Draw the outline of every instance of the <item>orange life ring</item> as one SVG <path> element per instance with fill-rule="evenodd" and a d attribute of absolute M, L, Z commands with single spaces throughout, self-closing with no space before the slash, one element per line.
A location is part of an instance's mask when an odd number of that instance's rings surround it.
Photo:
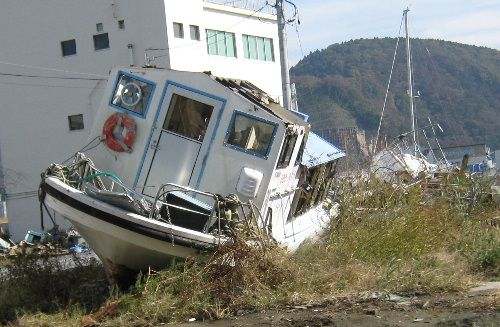
<path fill-rule="evenodd" d="M 132 148 L 131 147 L 135 140 L 136 134 L 136 125 L 134 119 L 129 115 L 123 113 L 117 112 L 109 117 L 106 121 L 103 126 L 103 133 L 105 140 L 106 145 L 111 149 L 117 152 L 131 152 Z M 116 128 L 120 129 L 115 132 Z"/>

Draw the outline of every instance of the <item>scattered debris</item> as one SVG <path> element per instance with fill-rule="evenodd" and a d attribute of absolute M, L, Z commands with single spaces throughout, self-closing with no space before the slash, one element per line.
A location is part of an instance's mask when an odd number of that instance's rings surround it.
<path fill-rule="evenodd" d="M 86 242 L 78 233 L 73 230 L 67 232 L 59 230 L 58 226 L 54 226 L 49 232 L 41 231 L 28 230 L 24 240 L 23 240 L 17 244 L 9 239 L 8 241 L 0 237 L 0 256 L 11 258 L 20 255 L 51 255 L 56 256 L 68 254 L 71 252 L 76 253 L 87 253 L 91 251 Z"/>
<path fill-rule="evenodd" d="M 9 239 L 8 241 L 3 239 L 4 238 L 0 237 L 0 253 L 9 249 L 11 249 L 9 248 L 15 244 Z"/>
<path fill-rule="evenodd" d="M 120 301 L 116 300 L 115 301 L 107 302 L 95 313 L 83 316 L 81 322 L 81 327 L 88 327 L 97 326 L 101 322 L 107 318 L 115 316 L 117 312 Z"/>

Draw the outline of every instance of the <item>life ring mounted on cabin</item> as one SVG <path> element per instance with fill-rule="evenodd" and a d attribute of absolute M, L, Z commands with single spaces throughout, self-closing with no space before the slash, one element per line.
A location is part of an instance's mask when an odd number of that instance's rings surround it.
<path fill-rule="evenodd" d="M 131 147 L 135 140 L 136 134 L 136 124 L 132 116 L 119 112 L 117 112 L 110 116 L 106 121 L 103 126 L 103 133 L 105 142 L 108 147 L 112 150 L 118 152 L 132 152 L 132 147 Z"/>

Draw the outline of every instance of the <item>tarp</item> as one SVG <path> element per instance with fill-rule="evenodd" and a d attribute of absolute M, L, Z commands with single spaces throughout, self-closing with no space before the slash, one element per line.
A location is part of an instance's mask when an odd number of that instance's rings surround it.
<path fill-rule="evenodd" d="M 345 153 L 335 146 L 323 139 L 315 133 L 311 132 L 310 131 L 307 141 L 302 159 L 302 164 L 308 167 L 312 167 L 331 161 L 339 159 L 345 156 Z"/>

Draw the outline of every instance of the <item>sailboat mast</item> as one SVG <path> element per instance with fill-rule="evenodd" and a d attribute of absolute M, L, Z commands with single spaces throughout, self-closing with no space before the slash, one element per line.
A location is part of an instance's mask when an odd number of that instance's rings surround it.
<path fill-rule="evenodd" d="M 407 49 L 407 64 L 408 84 L 409 90 L 408 88 L 408 93 L 410 100 L 411 119 L 412 125 L 412 134 L 414 150 L 414 155 L 417 156 L 417 147 L 415 119 L 414 108 L 414 98 L 413 94 L 412 75 L 411 56 L 410 41 L 408 29 L 408 17 L 409 7 L 404 11 L 405 21 L 406 45 Z"/>

